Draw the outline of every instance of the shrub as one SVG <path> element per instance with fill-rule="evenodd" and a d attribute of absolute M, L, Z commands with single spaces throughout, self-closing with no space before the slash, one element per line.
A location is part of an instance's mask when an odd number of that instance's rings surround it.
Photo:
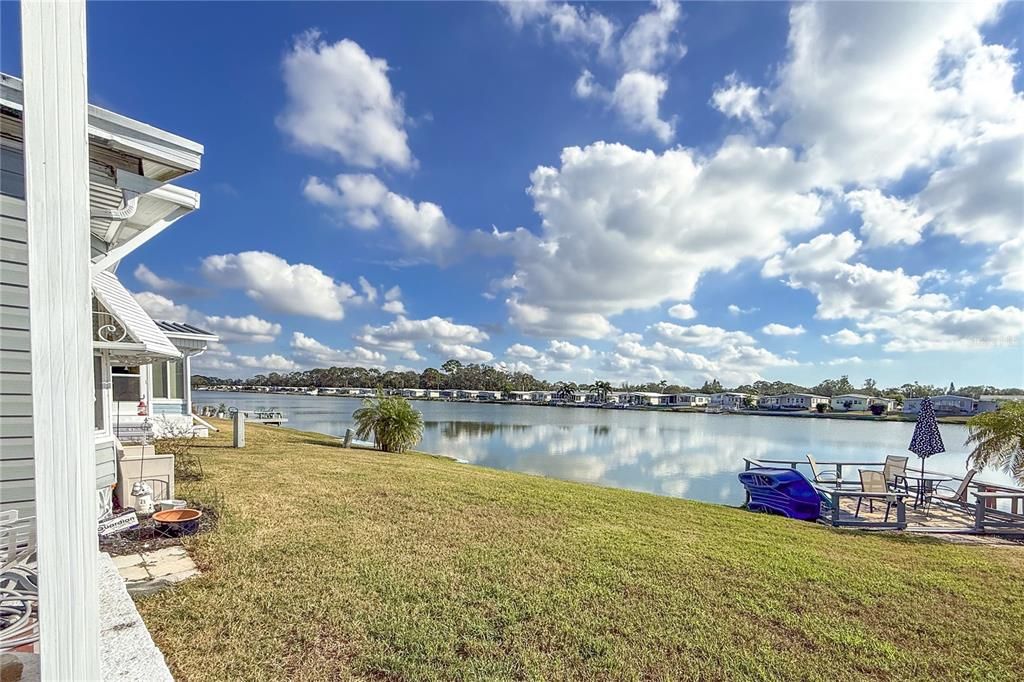
<path fill-rule="evenodd" d="M 825 403 L 817 403 L 816 408 L 817 412 L 823 414 L 829 410 L 829 405 Z"/>
<path fill-rule="evenodd" d="M 204 475 L 202 464 L 197 454 L 192 451 L 197 436 L 191 424 L 179 420 L 171 421 L 164 417 L 156 417 L 157 426 L 155 430 L 161 436 L 154 439 L 154 447 L 157 454 L 170 454 L 174 456 L 175 479 L 180 480 L 201 480 Z"/>
<path fill-rule="evenodd" d="M 882 416 L 887 410 L 885 404 L 872 404 L 869 409 L 874 416 Z"/>
<path fill-rule="evenodd" d="M 423 427 L 422 414 L 413 408 L 405 398 L 398 396 L 379 396 L 363 400 L 363 406 L 354 412 L 353 416 L 356 426 L 356 438 L 368 439 L 371 435 L 378 449 L 389 452 L 401 453 L 418 443 L 422 437 Z"/>

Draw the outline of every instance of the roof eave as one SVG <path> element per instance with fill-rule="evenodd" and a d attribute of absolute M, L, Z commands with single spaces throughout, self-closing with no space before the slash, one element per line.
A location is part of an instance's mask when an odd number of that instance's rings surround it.
<path fill-rule="evenodd" d="M 88 108 L 89 136 L 94 141 L 100 141 L 110 147 L 171 168 L 173 172 L 164 174 L 158 179 L 169 180 L 200 169 L 204 146 L 199 143 L 91 104 Z M 0 73 L 0 104 L 16 111 L 23 111 L 23 81 L 15 76 Z"/>

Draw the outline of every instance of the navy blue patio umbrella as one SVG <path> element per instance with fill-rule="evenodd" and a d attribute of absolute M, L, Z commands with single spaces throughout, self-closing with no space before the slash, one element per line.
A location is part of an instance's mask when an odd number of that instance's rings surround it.
<path fill-rule="evenodd" d="M 924 475 L 924 460 L 928 457 L 935 454 L 945 452 L 944 446 L 939 429 L 932 402 L 929 397 L 923 398 L 912 438 L 908 449 L 921 458 L 921 474 Z"/>

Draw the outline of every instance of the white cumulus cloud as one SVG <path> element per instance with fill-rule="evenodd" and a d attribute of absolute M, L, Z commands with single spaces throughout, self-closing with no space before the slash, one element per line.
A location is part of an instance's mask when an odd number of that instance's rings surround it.
<path fill-rule="evenodd" d="M 332 348 L 300 332 L 293 332 L 291 347 L 297 356 L 316 366 L 338 365 L 382 368 L 387 359 L 383 353 L 357 346 L 351 349 L 340 350 Z"/>
<path fill-rule="evenodd" d="M 1019 346 L 1024 338 L 1024 310 L 1016 307 L 1000 307 L 992 305 L 986 309 L 967 308 L 956 310 L 910 310 L 891 315 L 880 315 L 858 325 L 862 329 L 885 334 L 888 338 L 882 349 L 888 351 L 925 351 L 938 350 L 970 352 L 1001 346 Z"/>
<path fill-rule="evenodd" d="M 762 327 L 761 331 L 765 334 L 773 336 L 795 336 L 804 334 L 806 330 L 802 325 L 793 326 L 789 326 L 778 323 L 770 323 Z"/>
<path fill-rule="evenodd" d="M 670 307 L 667 312 L 671 317 L 682 320 L 687 320 L 695 318 L 697 316 L 697 312 L 691 304 L 680 303 Z"/>
<path fill-rule="evenodd" d="M 149 290 L 169 296 L 181 296 L 186 297 L 205 295 L 207 291 L 201 287 L 185 283 L 169 278 L 161 277 L 148 268 L 145 264 L 140 263 L 133 272 L 135 279 Z"/>
<path fill-rule="evenodd" d="M 494 355 L 488 351 L 465 344 L 438 342 L 430 345 L 433 351 L 440 356 L 446 358 L 459 360 L 460 362 L 477 363 L 484 363 L 489 362 L 494 359 Z"/>
<path fill-rule="evenodd" d="M 406 246 L 414 250 L 438 252 L 452 246 L 456 239 L 457 229 L 447 220 L 441 207 L 431 202 L 418 202 L 389 190 L 375 176 L 367 174 L 340 174 L 329 183 L 317 177 L 308 178 L 304 187 L 304 194 L 309 201 L 336 210 L 345 222 L 360 229 L 373 229 L 385 222 L 395 230 Z"/>
<path fill-rule="evenodd" d="M 380 326 L 365 326 L 356 339 L 361 345 L 384 350 L 391 350 L 404 353 L 415 350 L 416 342 L 429 342 L 451 348 L 461 345 L 466 346 L 484 341 L 489 338 L 485 332 L 472 325 L 461 324 L 436 316 L 419 320 L 412 320 L 400 315 L 395 320 Z"/>
<path fill-rule="evenodd" d="M 859 334 L 852 330 L 845 328 L 829 335 L 822 335 L 822 340 L 829 344 L 848 346 L 866 344 L 870 344 L 875 342 L 875 336 L 870 333 Z"/>
<path fill-rule="evenodd" d="M 516 293 L 507 300 L 512 324 L 524 331 L 544 336 L 570 335 L 596 339 L 613 329 L 606 317 L 629 310 L 650 308 L 668 300 L 689 301 L 703 272 L 728 271 L 744 259 L 761 259 L 786 247 L 786 236 L 818 226 L 824 218 L 824 201 L 809 188 L 804 170 L 788 149 L 756 147 L 736 137 L 707 158 L 678 147 L 661 153 L 637 151 L 625 145 L 599 142 L 584 148 L 570 147 L 562 151 L 560 168 L 540 166 L 532 174 L 529 192 L 542 222 L 540 236 L 523 230 L 489 235 L 497 247 L 505 247 L 515 258 L 516 270 L 503 284 Z"/>
<path fill-rule="evenodd" d="M 231 316 L 208 315 L 182 304 L 178 304 L 166 296 L 147 291 L 134 294 L 134 298 L 152 319 L 188 323 L 217 335 L 222 341 L 231 342 L 265 343 L 274 341 L 282 329 L 280 324 L 268 321 L 251 314 L 239 317 Z"/>
<path fill-rule="evenodd" d="M 207 256 L 202 262 L 201 271 L 208 280 L 220 286 L 243 290 L 247 296 L 273 311 L 339 321 L 344 317 L 344 303 L 355 297 L 355 291 L 349 284 L 337 281 L 310 264 L 291 264 L 274 254 L 262 251 L 247 251 L 242 253 Z"/>
<path fill-rule="evenodd" d="M 886 246 L 897 243 L 916 244 L 921 240 L 923 228 L 932 220 L 929 214 L 921 214 L 914 202 L 885 195 L 877 189 L 852 191 L 845 195 L 846 204 L 861 214 L 862 222 L 860 232 L 868 246 Z"/>
<path fill-rule="evenodd" d="M 309 150 L 333 153 L 349 164 L 365 167 L 389 166 L 406 170 L 414 165 L 404 126 L 406 118 L 401 99 L 391 90 L 387 61 L 369 56 L 357 42 L 346 39 L 333 43 L 327 43 L 315 29 L 300 34 L 283 60 L 282 69 L 288 98 L 285 110 L 277 119 L 278 126 L 298 145 Z"/>
<path fill-rule="evenodd" d="M 768 127 L 762 89 L 748 84 L 740 79 L 737 73 L 733 72 L 728 75 L 723 84 L 715 89 L 712 94 L 711 103 L 715 108 L 728 117 L 749 121 L 757 130 L 762 131 Z"/>
<path fill-rule="evenodd" d="M 279 354 L 267 354 L 260 357 L 249 355 L 240 355 L 236 357 L 236 361 L 239 366 L 252 369 L 268 371 L 290 371 L 299 369 L 299 365 Z"/>
<path fill-rule="evenodd" d="M 816 316 L 821 319 L 851 318 L 862 319 L 876 313 L 892 312 L 918 308 L 944 308 L 950 305 L 950 299 L 942 294 L 920 293 L 921 276 L 906 275 L 901 268 L 894 270 L 879 270 L 862 263 L 852 264 L 848 262 L 859 250 L 861 244 L 850 231 L 839 234 L 823 234 L 769 259 L 762 268 L 762 274 L 767 277 L 785 277 L 786 284 L 795 289 L 805 289 L 816 295 L 819 301 Z"/>

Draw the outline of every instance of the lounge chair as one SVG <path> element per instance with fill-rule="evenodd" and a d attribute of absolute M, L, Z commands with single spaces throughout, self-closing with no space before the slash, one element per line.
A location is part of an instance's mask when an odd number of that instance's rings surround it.
<path fill-rule="evenodd" d="M 882 472 L 886 482 L 891 488 L 896 489 L 901 483 L 905 490 L 907 489 L 906 469 L 909 457 L 905 456 L 901 456 L 887 455 L 885 461 Z"/>
<path fill-rule="evenodd" d="M 866 493 L 887 494 L 891 492 L 885 478 L 884 474 L 875 470 L 859 469 L 862 492 Z M 891 508 L 895 501 L 894 497 L 886 497 L 886 509 L 884 521 L 888 522 L 889 515 Z M 854 516 L 859 516 L 859 512 L 862 503 L 865 498 L 858 498 L 857 504 Z M 869 512 L 873 512 L 873 498 L 867 497 Z"/>
<path fill-rule="evenodd" d="M 977 470 L 972 468 L 966 474 L 957 488 L 941 484 L 935 487 L 933 494 L 929 496 L 928 502 L 930 506 L 932 500 L 964 507 L 968 506 L 968 489 L 973 479 L 977 473 Z M 935 491 L 946 491 L 947 494 L 934 494 Z"/>
<path fill-rule="evenodd" d="M 812 473 L 813 482 L 820 484 L 830 484 L 834 485 L 839 483 L 837 472 L 833 471 L 821 471 L 813 455 L 807 453 L 806 457 Z"/>

